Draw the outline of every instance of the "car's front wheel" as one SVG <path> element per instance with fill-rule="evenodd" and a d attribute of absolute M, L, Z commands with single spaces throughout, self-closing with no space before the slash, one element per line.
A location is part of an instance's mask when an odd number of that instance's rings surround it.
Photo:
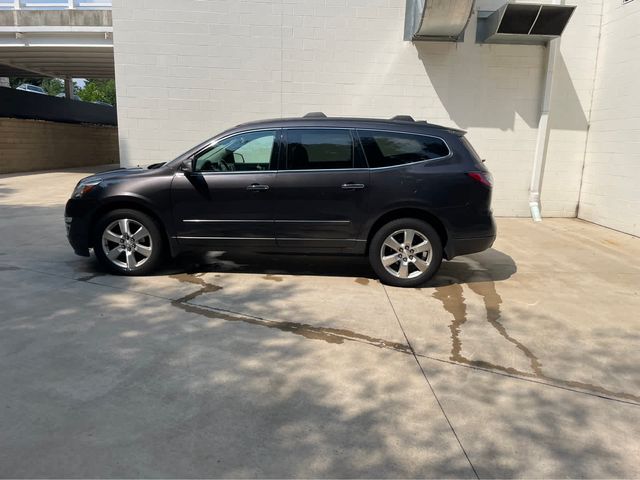
<path fill-rule="evenodd" d="M 157 267 L 162 258 L 163 238 L 159 228 L 153 219 L 140 211 L 128 209 L 120 209 L 109 212 L 99 219 L 94 230 L 93 243 L 95 254 L 99 261 L 112 272 L 125 275 L 145 275 Z"/>
<path fill-rule="evenodd" d="M 369 246 L 369 260 L 374 271 L 383 282 L 390 285 L 402 287 L 414 287 L 422 284 L 431 278 L 437 271 L 442 261 L 442 245 L 439 235 L 429 224 L 421 220 L 413 218 L 403 218 L 391 221 L 380 228 L 374 235 Z"/>

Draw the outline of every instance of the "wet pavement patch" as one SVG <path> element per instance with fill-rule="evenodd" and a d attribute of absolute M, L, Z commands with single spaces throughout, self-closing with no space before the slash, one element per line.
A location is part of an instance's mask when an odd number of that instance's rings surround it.
<path fill-rule="evenodd" d="M 267 274 L 261 278 L 277 282 L 281 282 L 283 281 L 283 277 L 271 274 Z"/>
<path fill-rule="evenodd" d="M 441 302 L 445 310 L 451 314 L 452 320 L 449 326 L 451 334 L 451 350 L 449 359 L 453 362 L 492 371 L 502 372 L 511 375 L 531 378 L 557 385 L 570 389 L 574 389 L 598 396 L 617 400 L 622 399 L 635 404 L 640 402 L 640 396 L 625 392 L 615 391 L 590 383 L 568 380 L 547 375 L 543 371 L 543 365 L 531 349 L 510 335 L 501 321 L 501 308 L 502 300 L 493 281 L 469 281 L 463 284 L 453 284 L 435 287 L 432 297 Z M 528 360 L 531 368 L 529 372 L 481 360 L 473 360 L 463 356 L 461 335 L 463 326 L 467 321 L 467 307 L 462 285 L 466 286 L 483 299 L 486 315 L 486 321 L 506 340 L 520 350 Z"/>
<path fill-rule="evenodd" d="M 207 318 L 235 322 L 239 322 L 278 330 L 301 336 L 308 339 L 324 341 L 333 344 L 342 344 L 346 341 L 363 343 L 380 348 L 388 349 L 407 354 L 412 354 L 411 349 L 408 345 L 366 335 L 344 329 L 325 327 L 319 327 L 302 323 L 286 321 L 275 321 L 262 318 L 191 303 L 195 299 L 203 294 L 220 291 L 223 287 L 209 283 L 199 276 L 188 274 L 170 275 L 170 277 L 180 282 L 193 284 L 202 287 L 198 290 L 173 301 L 172 305 L 186 312 L 196 314 Z"/>

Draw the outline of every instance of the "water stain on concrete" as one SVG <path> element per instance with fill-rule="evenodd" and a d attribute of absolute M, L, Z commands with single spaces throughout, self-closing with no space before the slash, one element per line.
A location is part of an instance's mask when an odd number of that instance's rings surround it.
<path fill-rule="evenodd" d="M 451 334 L 452 346 L 450 356 L 450 360 L 458 362 L 464 362 L 468 360 L 461 355 L 462 345 L 460 338 L 461 328 L 463 324 L 467 322 L 467 318 L 466 305 L 461 285 L 453 284 L 448 286 L 436 287 L 432 296 L 440 301 L 447 312 L 453 316 L 453 320 L 449 327 Z"/>
<path fill-rule="evenodd" d="M 77 280 L 80 281 L 87 282 L 99 277 L 107 275 L 103 273 L 94 273 L 86 276 L 78 277 Z"/>
<path fill-rule="evenodd" d="M 19 268 L 14 266 L 10 266 L 9 265 L 5 266 L 0 266 L 0 271 L 15 271 L 19 270 Z"/>
<path fill-rule="evenodd" d="M 440 301 L 447 312 L 451 314 L 453 319 L 449 327 L 451 334 L 451 346 L 450 361 L 472 366 L 545 381 L 574 389 L 584 390 L 598 395 L 640 402 L 640 397 L 626 392 L 616 392 L 598 385 L 582 382 L 553 377 L 544 373 L 542 363 L 532 351 L 532 350 L 511 335 L 500 320 L 502 299 L 497 291 L 493 281 L 470 281 L 464 284 L 483 299 L 486 312 L 486 320 L 502 337 L 522 352 L 529 361 L 532 370 L 527 372 L 511 367 L 495 364 L 482 360 L 472 360 L 465 357 L 462 352 L 462 342 L 460 336 L 463 326 L 467 321 L 467 308 L 462 285 L 454 284 L 435 287 L 435 292 L 431 295 Z"/>
<path fill-rule="evenodd" d="M 203 294 L 208 293 L 215 292 L 222 289 L 223 287 L 206 282 L 203 278 L 204 274 L 188 274 L 184 273 L 182 274 L 170 275 L 169 277 L 177 280 L 182 283 L 188 283 L 200 286 L 202 288 L 171 303 L 177 302 L 182 303 L 187 302 Z"/>
<path fill-rule="evenodd" d="M 74 272 L 79 273 L 84 273 L 88 274 L 77 278 L 76 280 L 86 282 L 90 281 L 98 277 L 105 276 L 107 275 L 107 273 L 99 270 L 94 266 L 87 262 L 78 263 L 79 262 L 75 261 L 71 262 L 66 262 L 73 267 Z"/>
<path fill-rule="evenodd" d="M 406 354 L 413 353 L 408 345 L 370 336 L 347 330 L 325 327 L 319 327 L 307 324 L 295 322 L 269 320 L 259 317 L 221 310 L 189 302 L 206 293 L 220 291 L 222 287 L 206 282 L 203 278 L 187 274 L 169 276 L 181 282 L 199 285 L 200 289 L 171 302 L 172 305 L 186 312 L 203 316 L 208 318 L 234 322 L 241 322 L 253 325 L 279 330 L 301 336 L 308 339 L 321 340 L 331 344 L 342 344 L 346 341 L 358 342 L 381 348 L 388 349 Z"/>
<path fill-rule="evenodd" d="M 284 279 L 280 276 L 275 275 L 271 274 L 267 274 L 261 278 L 277 282 L 282 282 L 283 280 Z"/>
<path fill-rule="evenodd" d="M 502 299 L 498 293 L 495 286 L 495 282 L 491 281 L 484 281 L 482 282 L 470 282 L 468 285 L 471 290 L 482 298 L 485 306 L 487 320 L 505 340 L 512 344 L 523 353 L 530 363 L 532 371 L 539 375 L 542 375 L 542 366 L 539 360 L 530 349 L 510 335 L 500 321 L 501 315 L 500 306 L 502 303 Z"/>
<path fill-rule="evenodd" d="M 482 297 L 485 306 L 487 322 L 506 340 L 512 344 L 528 358 L 531 368 L 528 372 L 511 367 L 496 364 L 482 360 L 472 360 L 465 357 L 462 352 L 462 341 L 460 337 L 463 325 L 467 322 L 467 307 L 462 284 L 454 282 L 442 282 L 434 288 L 432 296 L 440 301 L 453 318 L 450 327 L 452 344 L 450 358 L 453 362 L 547 382 L 568 388 L 580 390 L 608 398 L 621 399 L 640 403 L 640 397 L 626 392 L 616 392 L 597 385 L 549 376 L 543 372 L 542 363 L 529 348 L 510 334 L 500 320 L 502 300 L 493 281 L 469 281 L 466 285 L 475 293 Z M 234 322 L 238 322 L 275 329 L 315 340 L 320 340 L 333 344 L 342 344 L 347 341 L 357 342 L 406 354 L 414 354 L 408 345 L 366 335 L 343 329 L 321 327 L 295 322 L 269 320 L 259 317 L 214 308 L 189 302 L 204 294 L 219 291 L 224 287 L 206 282 L 202 274 L 178 274 L 169 276 L 179 282 L 193 284 L 201 288 L 170 303 L 186 312 L 212 319 Z"/>
<path fill-rule="evenodd" d="M 369 285 L 370 281 L 369 279 L 360 277 L 355 279 L 355 283 L 365 286 Z"/>

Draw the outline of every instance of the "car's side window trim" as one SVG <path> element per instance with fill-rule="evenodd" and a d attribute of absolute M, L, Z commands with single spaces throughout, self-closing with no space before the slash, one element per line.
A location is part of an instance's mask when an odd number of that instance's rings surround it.
<path fill-rule="evenodd" d="M 327 172 L 377 170 L 400 168 L 421 163 L 431 162 L 446 159 L 453 156 L 453 151 L 446 140 L 438 135 L 415 132 L 373 128 L 354 128 L 318 126 L 299 126 L 301 127 L 267 128 L 252 129 L 233 133 L 213 139 L 196 152 L 191 155 L 192 159 L 219 142 L 236 135 L 265 131 L 276 131 L 275 143 L 277 143 L 278 153 L 275 165 L 270 164 L 269 170 L 254 171 L 206 172 L 196 172 L 201 175 L 251 174 L 261 173 L 290 172 Z M 359 148 L 367 166 L 347 168 L 325 169 L 286 170 L 286 159 L 288 143 L 286 134 L 288 130 L 302 130 L 300 129 L 323 130 L 349 130 L 353 142 L 354 166 L 358 147 Z M 361 141 L 359 132 L 379 132 L 420 136 L 438 139 L 442 141 L 449 151 L 448 155 L 431 159 L 426 159 L 398 165 L 375 167 L 369 166 Z"/>
<path fill-rule="evenodd" d="M 437 135 L 412 132 L 406 132 L 394 130 L 367 128 L 356 128 L 355 131 L 359 144 L 370 170 L 376 170 L 400 168 L 421 163 L 431 162 L 446 159 L 453 156 L 453 151 L 445 139 Z M 443 142 L 449 153 L 446 155 L 434 158 L 421 160 L 395 165 L 376 167 L 371 167 L 368 160 L 366 157 L 366 153 L 362 144 L 360 136 L 360 132 L 377 132 L 390 133 L 404 135 L 413 135 L 437 139 Z"/>
<path fill-rule="evenodd" d="M 234 132 L 217 138 L 213 139 L 189 157 L 193 161 L 198 156 L 218 143 L 234 136 L 252 133 L 271 131 L 275 132 L 274 139 L 274 146 L 277 150 L 276 159 L 271 161 L 268 170 L 234 171 L 197 171 L 196 174 L 203 175 L 250 174 L 273 173 L 277 172 L 280 157 L 282 152 L 282 128 L 259 128 Z"/>

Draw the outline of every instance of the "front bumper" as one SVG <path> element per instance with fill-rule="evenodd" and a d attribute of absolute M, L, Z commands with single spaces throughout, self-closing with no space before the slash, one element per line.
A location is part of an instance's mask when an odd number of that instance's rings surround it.
<path fill-rule="evenodd" d="M 77 255 L 88 257 L 90 255 L 89 251 L 90 245 L 90 205 L 87 205 L 86 202 L 78 199 L 70 199 L 67 203 L 65 209 L 65 223 L 68 241 Z"/>

